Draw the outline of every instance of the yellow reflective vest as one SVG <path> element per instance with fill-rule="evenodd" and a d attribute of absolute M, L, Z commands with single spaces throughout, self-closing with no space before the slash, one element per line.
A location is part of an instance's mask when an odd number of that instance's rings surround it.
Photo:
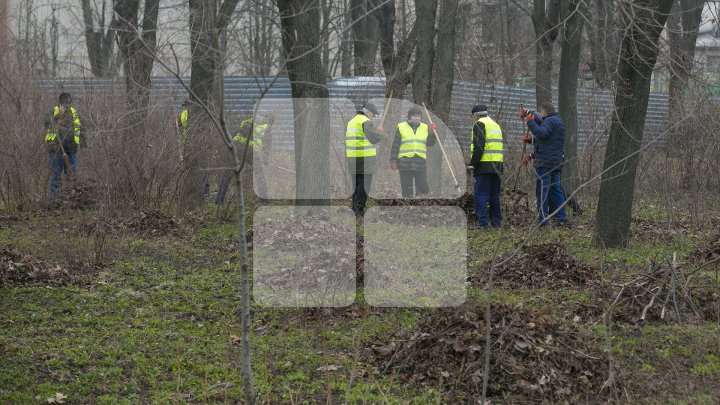
<path fill-rule="evenodd" d="M 348 122 L 347 127 L 345 140 L 346 150 L 346 157 L 352 158 L 369 157 L 376 156 L 377 152 L 377 147 L 370 142 L 364 133 L 363 124 L 371 119 L 362 114 L 358 114 Z"/>
<path fill-rule="evenodd" d="M 503 140 L 501 128 L 495 121 L 488 117 L 482 117 L 476 121 L 483 123 L 485 128 L 485 141 L 483 151 L 480 162 L 503 162 Z M 471 128 L 471 139 L 470 156 L 472 157 L 474 150 L 474 132 Z"/>
<path fill-rule="evenodd" d="M 428 125 L 421 123 L 415 132 L 408 122 L 403 122 L 398 125 L 398 129 L 401 136 L 401 141 L 398 156 L 398 158 L 409 158 L 417 155 L 426 160 L 427 146 L 427 141 L 429 133 Z"/>
<path fill-rule="evenodd" d="M 78 146 L 80 143 L 81 125 L 79 117 L 75 108 L 70 106 L 70 111 L 72 115 L 73 121 L 74 141 Z M 51 126 L 47 131 L 45 137 L 45 142 L 54 142 L 57 138 L 57 133 L 55 127 Z M 55 106 L 53 110 L 53 117 L 58 117 L 60 110 L 59 106 Z"/>
<path fill-rule="evenodd" d="M 253 150 L 257 150 L 262 147 L 263 139 L 269 127 L 269 124 L 254 124 L 253 118 L 247 118 L 241 122 L 240 126 L 241 130 L 247 126 L 253 126 L 253 133 L 249 141 L 241 132 L 237 134 L 233 137 L 233 141 L 244 144 L 246 143 L 251 146 Z"/>
<path fill-rule="evenodd" d="M 183 141 L 185 141 L 186 140 L 187 132 L 188 116 L 189 112 L 187 108 L 184 108 L 181 112 L 179 116 L 180 135 L 181 135 Z"/>

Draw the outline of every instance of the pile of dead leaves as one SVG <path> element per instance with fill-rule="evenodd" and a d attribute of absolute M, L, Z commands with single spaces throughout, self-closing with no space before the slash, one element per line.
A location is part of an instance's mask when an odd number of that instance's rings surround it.
<path fill-rule="evenodd" d="M 599 280 L 601 275 L 598 270 L 574 259 L 568 254 L 563 245 L 554 243 L 523 247 L 519 251 L 497 258 L 495 263 L 503 263 L 495 268 L 494 283 L 504 287 L 513 288 L 521 287 L 526 288 L 545 288 L 558 289 L 587 286 Z M 470 281 L 479 284 L 485 284 L 492 262 L 487 263 L 471 272 Z"/>
<path fill-rule="evenodd" d="M 57 205 L 63 208 L 75 209 L 82 210 L 95 208 L 100 194 L 100 188 L 94 180 L 89 178 L 74 178 L 63 184 L 63 189 L 57 200 Z"/>
<path fill-rule="evenodd" d="M 492 348 L 488 397 L 502 401 L 530 403 L 577 403 L 602 402 L 602 398 L 609 397 L 613 383 L 606 354 L 595 337 L 575 324 L 556 320 L 549 316 L 537 314 L 520 306 L 512 307 L 502 304 L 492 306 L 491 334 Z M 417 329 L 401 332 L 387 341 L 373 345 L 368 352 L 371 361 L 382 372 L 391 372 L 408 382 L 422 387 L 441 390 L 449 402 L 475 403 L 482 396 L 486 327 L 485 308 L 475 304 L 466 304 L 457 308 L 436 311 L 420 321 Z"/>
<path fill-rule="evenodd" d="M 178 222 L 175 218 L 157 210 L 151 211 L 142 211 L 136 215 L 125 224 L 128 228 L 140 233 L 151 235 L 165 235 L 174 232 L 177 228 Z"/>
<path fill-rule="evenodd" d="M 52 266 L 30 256 L 22 253 L 11 247 L 2 247 L 0 250 L 0 287 L 10 286 L 31 285 L 64 285 L 72 281 L 72 277 L 66 269 L 58 265 Z"/>
<path fill-rule="evenodd" d="M 531 208 L 529 196 L 526 192 L 519 190 L 504 189 L 501 196 L 501 200 L 503 220 L 503 224 L 506 226 L 522 226 L 531 225 L 535 220 L 536 214 Z"/>

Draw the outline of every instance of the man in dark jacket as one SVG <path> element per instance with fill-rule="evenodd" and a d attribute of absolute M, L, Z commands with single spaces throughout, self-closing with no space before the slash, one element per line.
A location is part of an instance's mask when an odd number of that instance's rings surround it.
<path fill-rule="evenodd" d="M 356 215 L 362 217 L 365 212 L 365 207 L 372 182 L 372 176 L 375 171 L 377 148 L 377 144 L 384 138 L 384 134 L 373 127 L 372 119 L 378 112 L 377 108 L 371 103 L 366 103 L 362 109 L 348 122 L 345 139 L 347 164 L 352 183 L 352 208 Z"/>
<path fill-rule="evenodd" d="M 530 161 L 534 161 L 535 171 L 537 179 L 536 184 L 536 195 L 538 214 L 538 223 L 542 226 L 546 225 L 552 214 L 558 225 L 564 225 L 567 221 L 564 196 L 561 186 L 561 172 L 564 161 L 563 149 L 565 133 L 565 128 L 562 118 L 555 110 L 553 104 L 546 102 L 541 105 L 539 117 L 535 112 L 525 110 L 521 111 L 521 116 L 526 119 L 528 127 L 533 136 L 523 137 L 523 142 L 534 144 L 534 152 L 523 157 L 522 165 L 527 165 Z M 548 209 L 553 206 L 555 214 Z"/>
<path fill-rule="evenodd" d="M 474 122 L 471 132 L 471 146 L 470 161 L 468 168 L 473 171 L 475 181 L 474 190 L 474 207 L 478 223 L 470 228 L 474 229 L 496 227 L 501 227 L 502 216 L 500 203 L 501 183 L 500 175 L 503 171 L 503 138 L 500 126 L 488 116 L 488 108 L 484 105 L 476 105 L 471 111 Z M 490 214 L 488 216 L 488 205 Z"/>
<path fill-rule="evenodd" d="M 407 115 L 408 120 L 398 124 L 391 150 L 390 162 L 391 170 L 399 170 L 402 195 L 403 198 L 412 198 L 417 190 L 417 196 L 429 194 L 426 172 L 427 147 L 435 144 L 436 138 L 433 132 L 435 128 L 434 123 L 429 126 L 421 122 L 421 109 L 415 105 L 409 109 Z"/>
<path fill-rule="evenodd" d="M 53 108 L 45 119 L 44 126 L 46 131 L 44 139 L 49 156 L 50 172 L 50 179 L 48 189 L 48 197 L 51 204 L 59 195 L 63 171 L 67 177 L 77 175 L 77 152 L 82 140 L 82 131 L 81 122 L 77 111 L 72 105 L 72 96 L 68 93 L 60 93 L 59 98 L 59 104 Z M 67 162 L 70 167 L 66 166 L 65 157 L 67 155 Z"/>

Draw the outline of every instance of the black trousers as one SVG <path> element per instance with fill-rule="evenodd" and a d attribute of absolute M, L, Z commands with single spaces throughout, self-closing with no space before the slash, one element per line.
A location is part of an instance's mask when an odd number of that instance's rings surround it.
<path fill-rule="evenodd" d="M 351 175 L 353 192 L 352 197 L 352 208 L 355 213 L 364 213 L 365 207 L 372 182 L 372 174 L 355 174 Z"/>
<path fill-rule="evenodd" d="M 414 194 L 415 189 L 418 196 L 429 194 L 429 189 L 426 172 L 414 171 L 404 171 L 400 170 L 400 180 L 402 195 L 403 198 L 412 198 Z"/>

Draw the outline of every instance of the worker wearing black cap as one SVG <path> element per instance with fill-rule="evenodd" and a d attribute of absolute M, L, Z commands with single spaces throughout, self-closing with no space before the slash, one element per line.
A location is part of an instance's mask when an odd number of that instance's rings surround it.
<path fill-rule="evenodd" d="M 501 182 L 500 177 L 503 171 L 503 138 L 500 126 L 488 116 L 487 105 L 476 105 L 471 111 L 474 122 L 471 132 L 470 161 L 468 168 L 472 170 L 475 179 L 474 190 L 474 205 L 477 222 L 471 229 L 500 227 L 502 218 L 500 203 Z"/>
<path fill-rule="evenodd" d="M 357 216 L 364 216 L 366 202 L 371 188 L 372 176 L 375 170 L 377 150 L 377 144 L 384 139 L 384 134 L 373 127 L 372 118 L 378 113 L 376 106 L 371 103 L 366 103 L 348 123 L 345 137 L 346 153 L 346 158 L 352 183 L 352 208 Z"/>

